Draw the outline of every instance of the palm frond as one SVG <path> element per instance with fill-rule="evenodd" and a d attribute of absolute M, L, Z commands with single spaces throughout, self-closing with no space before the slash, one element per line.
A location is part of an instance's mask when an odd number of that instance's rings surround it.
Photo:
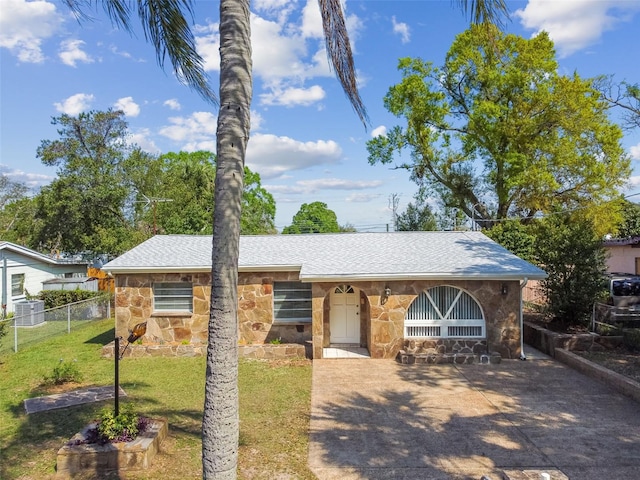
<path fill-rule="evenodd" d="M 489 23 L 494 24 L 500 27 L 504 27 L 505 21 L 509 16 L 509 11 L 505 0 L 455 0 L 459 5 L 465 15 L 470 15 L 471 22 L 476 24 Z"/>
<path fill-rule="evenodd" d="M 340 0 L 319 0 L 326 46 L 330 64 L 333 68 L 342 86 L 345 93 L 356 113 L 365 126 L 369 125 L 369 120 L 367 112 L 358 90 L 353 56 Z"/>
<path fill-rule="evenodd" d="M 194 90 L 206 100 L 218 105 L 217 96 L 210 86 L 208 77 L 205 72 L 203 58 L 197 53 L 194 37 L 187 19 L 187 15 L 193 20 L 192 0 L 138 0 L 138 13 L 146 39 L 152 43 L 155 48 L 158 64 L 164 68 L 164 59 L 168 56 L 172 64 L 174 72 L 180 81 Z M 86 13 L 87 8 L 100 3 L 114 25 L 131 33 L 132 29 L 130 24 L 131 10 L 131 0 L 63 0 L 79 20 L 91 19 Z"/>

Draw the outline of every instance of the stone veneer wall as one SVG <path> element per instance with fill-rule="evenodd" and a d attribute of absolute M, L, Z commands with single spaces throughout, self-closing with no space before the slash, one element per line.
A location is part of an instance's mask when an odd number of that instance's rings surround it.
<path fill-rule="evenodd" d="M 147 321 L 147 331 L 142 340 L 142 344 L 184 344 L 200 345 L 207 343 L 210 300 L 210 274 L 154 274 L 120 275 L 116 276 L 116 335 L 126 338 L 134 324 Z M 296 343 L 303 344 L 311 339 L 311 325 L 283 325 L 273 324 L 273 281 L 298 281 L 298 272 L 276 272 L 267 274 L 255 273 L 240 273 L 238 281 L 238 312 L 239 340 L 241 345 L 263 344 L 277 339 L 284 344 Z M 153 283 L 160 282 L 181 282 L 180 281 L 193 283 L 193 313 L 167 312 L 159 313 L 153 312 Z"/>
<path fill-rule="evenodd" d="M 360 290 L 361 345 L 368 348 L 372 358 L 395 358 L 404 343 L 404 319 L 407 310 L 415 298 L 424 290 L 438 285 L 452 285 L 467 291 L 479 302 L 486 320 L 487 348 L 490 352 L 498 352 L 504 358 L 517 358 L 520 354 L 519 281 L 506 282 L 479 280 L 453 281 L 447 282 L 422 280 L 389 282 L 350 282 Z M 180 344 L 201 345 L 207 342 L 210 288 L 210 274 L 152 274 L 120 275 L 116 276 L 116 334 L 126 338 L 129 330 L 137 323 L 147 321 L 147 332 L 142 340 L 143 344 Z M 313 283 L 312 288 L 312 323 L 301 325 L 273 325 L 273 281 L 298 281 L 298 272 L 274 272 L 270 273 L 240 273 L 238 289 L 238 314 L 239 340 L 241 345 L 265 344 L 278 338 L 283 343 L 305 344 L 312 339 L 313 358 L 322 358 L 322 348 L 327 346 L 330 338 L 329 323 L 329 294 L 339 283 Z M 173 282 L 192 281 L 194 294 L 193 313 L 153 313 L 153 282 Z M 383 304 L 381 295 L 387 285 L 392 293 Z M 507 284 L 508 292 L 505 296 L 500 290 L 503 284 Z"/>
<path fill-rule="evenodd" d="M 404 344 L 404 320 L 406 312 L 411 304 L 420 293 L 432 287 L 443 285 L 450 285 L 463 289 L 472 295 L 480 304 L 486 320 L 487 348 L 490 352 L 497 352 L 504 358 L 518 358 L 520 354 L 520 324 L 519 311 L 520 287 L 518 281 L 504 282 L 500 281 L 470 280 L 444 282 L 440 280 L 422 280 L 416 281 L 381 282 L 353 282 L 349 284 L 361 290 L 361 321 L 367 325 L 366 333 L 367 337 L 366 345 L 372 358 L 395 358 Z M 327 346 L 330 334 L 328 313 L 325 300 L 336 284 L 318 283 L 313 286 L 313 352 L 314 358 L 322 358 L 322 347 Z M 388 299 L 383 304 L 382 297 L 384 290 L 388 286 L 392 291 Z M 507 295 L 501 293 L 503 283 L 507 288 Z"/>

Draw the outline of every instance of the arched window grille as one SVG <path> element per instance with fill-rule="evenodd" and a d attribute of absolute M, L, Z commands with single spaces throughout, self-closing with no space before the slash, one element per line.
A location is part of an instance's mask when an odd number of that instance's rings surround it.
<path fill-rule="evenodd" d="M 438 286 L 421 293 L 410 306 L 405 317 L 405 337 L 422 338 L 426 337 L 435 338 L 485 338 L 485 320 L 481 307 L 471 295 L 457 287 L 447 286 Z"/>

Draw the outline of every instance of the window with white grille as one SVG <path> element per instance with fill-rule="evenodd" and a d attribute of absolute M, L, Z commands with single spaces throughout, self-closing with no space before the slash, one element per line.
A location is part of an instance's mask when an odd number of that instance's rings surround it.
<path fill-rule="evenodd" d="M 312 285 L 309 283 L 304 283 L 293 281 L 285 281 L 281 282 L 274 282 L 273 288 L 274 302 L 274 321 L 277 323 L 311 323 L 312 319 Z"/>
<path fill-rule="evenodd" d="M 468 293 L 456 287 L 448 286 L 438 286 L 421 293 L 410 306 L 405 317 L 405 337 L 458 338 L 485 338 L 485 322 L 482 310 L 476 300 Z"/>
<path fill-rule="evenodd" d="M 192 312 L 193 298 L 193 291 L 191 283 L 183 282 L 160 282 L 153 284 L 154 307 L 154 311 L 188 312 Z"/>

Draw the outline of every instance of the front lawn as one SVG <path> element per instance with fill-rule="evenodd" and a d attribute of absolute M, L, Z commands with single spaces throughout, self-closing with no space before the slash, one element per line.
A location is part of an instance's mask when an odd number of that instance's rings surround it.
<path fill-rule="evenodd" d="M 26 398 L 51 393 L 56 387 L 42 386 L 44 379 L 60 361 L 75 361 L 82 375 L 82 382 L 65 388 L 113 384 L 113 360 L 100 357 L 100 348 L 114 338 L 113 320 L 95 321 L 85 328 L 27 347 L 15 354 L 4 354 L 0 359 L 0 478 L 25 480 L 54 478 L 56 450 L 98 414 L 105 404 L 93 404 L 29 415 L 25 415 L 22 401 Z M 311 382 L 311 361 L 274 362 L 241 360 L 239 373 L 240 399 L 240 442 L 239 479 L 260 479 L 285 478 L 308 479 L 315 478 L 307 467 L 308 432 Z M 124 359 L 120 364 L 120 383 L 129 396 L 120 402 L 132 401 L 141 414 L 168 418 L 170 435 L 150 469 L 141 473 L 120 473 L 110 478 L 127 479 L 201 479 L 201 424 L 204 389 L 205 358 L 148 358 Z"/>

